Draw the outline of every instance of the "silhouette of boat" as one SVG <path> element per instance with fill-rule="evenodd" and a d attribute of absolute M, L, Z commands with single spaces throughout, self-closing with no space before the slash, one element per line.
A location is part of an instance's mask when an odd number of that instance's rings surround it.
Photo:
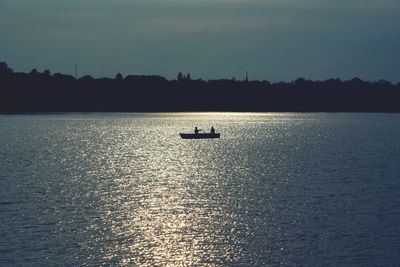
<path fill-rule="evenodd" d="M 184 139 L 209 139 L 220 138 L 220 133 L 196 133 L 198 134 L 192 133 L 180 133 L 181 138 Z"/>

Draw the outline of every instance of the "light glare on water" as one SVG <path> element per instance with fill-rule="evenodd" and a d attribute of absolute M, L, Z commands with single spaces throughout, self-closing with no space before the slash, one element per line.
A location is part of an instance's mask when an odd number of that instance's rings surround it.
<path fill-rule="evenodd" d="M 399 261 L 400 231 L 396 228 L 400 218 L 399 168 L 396 162 L 400 162 L 400 116 L 396 114 L 179 113 L 178 113 L 165 114 L 123 114 L 0 116 L 0 176 L 0 236 L 0 265 L 110 265 L 226 265 L 269 266 L 282 265 L 391 265 Z M 195 125 L 207 131 L 213 126 L 222 134 L 219 140 L 182 140 L 178 133 L 193 131 Z"/>

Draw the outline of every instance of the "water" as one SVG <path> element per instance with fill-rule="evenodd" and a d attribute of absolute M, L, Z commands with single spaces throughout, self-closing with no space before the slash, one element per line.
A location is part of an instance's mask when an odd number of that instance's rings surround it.
<path fill-rule="evenodd" d="M 0 116 L 0 266 L 148 265 L 153 266 L 201 265 L 220 266 L 396 266 L 400 261 L 400 114 L 340 114 L 240 113 L 173 113 L 169 114 L 81 114 Z M 209 130 L 212 124 L 222 134 L 220 140 L 182 140 L 177 133 L 191 130 L 196 126 Z"/>

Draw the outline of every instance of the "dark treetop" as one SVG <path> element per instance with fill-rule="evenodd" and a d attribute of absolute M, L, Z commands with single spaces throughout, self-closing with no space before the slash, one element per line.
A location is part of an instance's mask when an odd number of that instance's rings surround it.
<path fill-rule="evenodd" d="M 176 80 L 169 81 L 160 76 L 129 75 L 125 77 L 118 73 L 114 79 L 106 78 L 95 79 L 90 76 L 84 76 L 78 79 L 71 76 L 58 73 L 52 75 L 48 70 L 41 73 L 34 69 L 29 73 L 15 73 L 9 67 L 0 71 L 0 113 L 43 112 L 92 112 L 104 111 L 127 112 L 172 111 L 266 111 L 317 112 L 321 111 L 332 112 L 400 112 L 400 83 L 396 84 L 382 80 L 375 82 L 363 81 L 357 78 L 347 81 L 342 81 L 338 79 L 329 79 L 325 81 L 312 81 L 300 78 L 292 82 L 271 83 L 267 81 L 238 81 L 234 79 L 225 79 L 204 81 L 191 79 L 190 75 L 179 74 Z"/>

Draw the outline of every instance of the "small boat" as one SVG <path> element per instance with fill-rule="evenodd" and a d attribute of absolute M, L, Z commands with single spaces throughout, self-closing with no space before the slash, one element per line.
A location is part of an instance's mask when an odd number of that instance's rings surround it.
<path fill-rule="evenodd" d="M 180 133 L 181 138 L 184 139 L 209 139 L 220 138 L 220 133 L 196 133 L 198 134 L 192 133 Z"/>

